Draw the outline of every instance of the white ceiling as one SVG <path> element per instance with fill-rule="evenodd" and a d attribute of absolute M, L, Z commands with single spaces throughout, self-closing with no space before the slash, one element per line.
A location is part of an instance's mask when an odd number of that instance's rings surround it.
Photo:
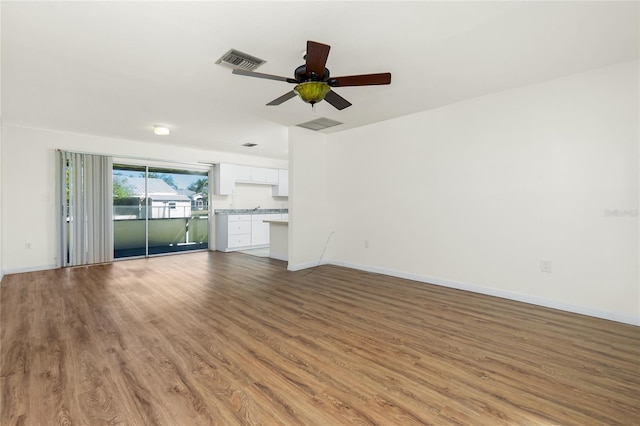
<path fill-rule="evenodd" d="M 639 59 L 639 2 L 177 2 L 50 2 L 2 2 L 2 117 L 7 123 L 135 140 L 173 144 L 277 158 L 287 158 L 287 127 L 324 116 L 346 124 L 324 131 L 330 133 L 429 109 L 492 92 L 521 86 L 619 62 Z M 315 110 L 296 97 L 275 108 L 264 105 L 293 88 L 287 83 L 232 75 L 230 69 L 214 64 L 231 47 L 267 60 L 259 72 L 291 77 L 295 67 L 303 63 L 302 54 L 308 39 L 332 45 L 327 65 L 333 76 L 391 71 L 391 86 L 339 88 L 335 90 L 354 105 L 340 112 L 323 101 Z M 152 135 L 152 124 L 164 124 L 173 130 L 167 138 Z M 240 146 L 246 141 L 259 144 L 254 149 Z"/>

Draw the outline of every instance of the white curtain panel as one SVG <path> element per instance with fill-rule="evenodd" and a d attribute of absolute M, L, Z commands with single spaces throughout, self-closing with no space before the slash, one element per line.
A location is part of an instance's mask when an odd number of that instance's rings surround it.
<path fill-rule="evenodd" d="M 113 252 L 112 181 L 112 158 L 106 156 L 60 151 L 59 184 L 62 209 L 60 240 L 61 238 L 60 251 L 61 266 L 71 266 L 110 262 L 113 260 Z"/>

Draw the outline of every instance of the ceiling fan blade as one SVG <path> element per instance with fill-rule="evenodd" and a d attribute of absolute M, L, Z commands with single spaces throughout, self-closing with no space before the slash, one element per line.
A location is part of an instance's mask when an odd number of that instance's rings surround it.
<path fill-rule="evenodd" d="M 331 46 L 313 41 L 307 41 L 306 60 L 306 69 L 307 73 L 314 73 L 321 77 L 323 76 L 325 67 L 329 52 Z"/>
<path fill-rule="evenodd" d="M 332 89 L 325 95 L 324 100 L 326 101 L 339 110 L 342 110 L 352 105 L 351 103 L 336 93 Z"/>
<path fill-rule="evenodd" d="M 291 91 L 275 99 L 267 104 L 265 105 L 272 106 L 279 105 L 288 100 L 298 95 L 293 91 Z"/>
<path fill-rule="evenodd" d="M 330 86 L 335 87 L 355 86 L 374 85 L 386 85 L 391 83 L 391 73 L 378 73 L 376 74 L 355 75 L 351 76 L 335 77 L 330 78 L 327 82 Z"/>
<path fill-rule="evenodd" d="M 232 72 L 233 74 L 246 76 L 260 78 L 286 82 L 293 83 L 299 83 L 295 80 L 290 78 L 255 72 L 238 69 L 234 69 Z"/>

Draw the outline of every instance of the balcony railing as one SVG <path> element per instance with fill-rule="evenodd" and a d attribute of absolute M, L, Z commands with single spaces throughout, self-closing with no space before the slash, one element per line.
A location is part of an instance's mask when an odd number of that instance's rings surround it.
<path fill-rule="evenodd" d="M 209 223 L 206 210 L 203 215 L 194 215 L 187 217 L 159 218 L 149 218 L 148 223 L 149 254 L 156 254 L 208 248 Z M 114 241 L 115 257 L 140 256 L 145 254 L 146 218 L 140 218 L 126 219 L 122 217 L 118 218 L 114 215 Z"/>
<path fill-rule="evenodd" d="M 145 219 L 148 210 L 150 219 L 178 218 L 199 217 L 208 215 L 208 210 L 206 206 L 202 208 L 195 208 L 192 206 L 169 205 L 155 206 L 149 206 L 148 208 L 144 206 L 135 206 L 119 205 L 113 206 L 113 216 L 114 220 L 122 220 Z"/>

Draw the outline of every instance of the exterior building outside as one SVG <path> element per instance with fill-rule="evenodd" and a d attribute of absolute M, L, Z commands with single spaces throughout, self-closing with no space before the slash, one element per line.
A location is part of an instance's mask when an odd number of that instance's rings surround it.
<path fill-rule="evenodd" d="M 114 199 L 114 220 L 141 219 L 146 217 L 146 208 L 147 201 L 145 197 L 145 192 L 148 192 L 149 204 L 149 219 L 170 218 L 182 218 L 191 216 L 192 200 L 189 196 L 179 193 L 179 190 L 174 189 L 161 179 L 157 178 L 147 178 L 148 191 L 145 191 L 145 178 L 139 177 L 123 177 L 121 183 L 131 194 L 130 196 Z"/>

